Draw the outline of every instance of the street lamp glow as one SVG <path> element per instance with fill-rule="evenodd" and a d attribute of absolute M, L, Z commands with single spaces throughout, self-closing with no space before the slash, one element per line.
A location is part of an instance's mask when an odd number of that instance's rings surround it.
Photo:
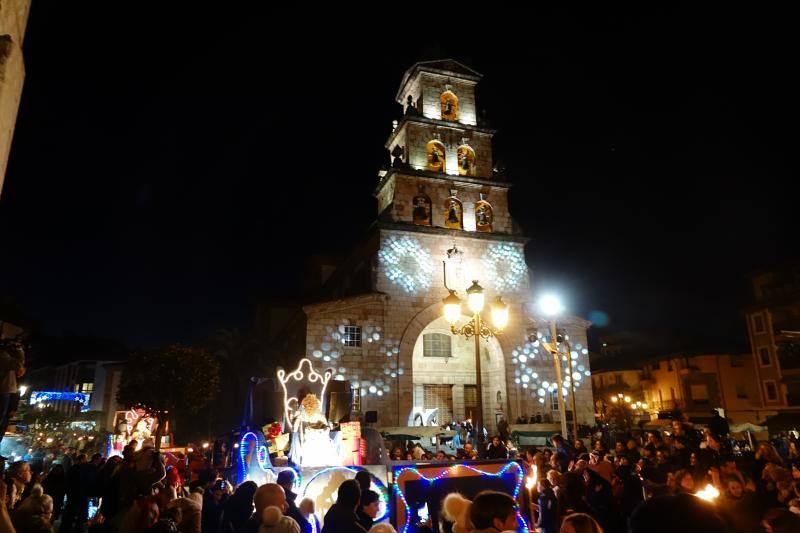
<path fill-rule="evenodd" d="M 504 303 L 499 296 L 496 301 L 492 306 L 492 319 L 494 326 L 501 330 L 505 328 L 508 323 L 509 315 L 508 305 Z"/>
<path fill-rule="evenodd" d="M 618 401 L 618 397 L 614 396 L 613 397 L 612 395 L 611 400 L 613 403 L 617 403 Z"/>
<path fill-rule="evenodd" d="M 560 301 L 556 296 L 552 295 L 545 295 L 540 299 L 539 304 L 541 310 L 547 315 L 553 316 L 560 314 L 563 309 L 562 305 Z"/>
<path fill-rule="evenodd" d="M 443 300 L 444 308 L 444 315 L 449 324 L 455 325 L 461 317 L 461 300 L 456 295 L 454 290 L 450 290 L 450 294 Z"/>
<path fill-rule="evenodd" d="M 466 290 L 468 302 L 468 306 L 473 313 L 480 313 L 483 309 L 485 301 L 484 289 L 479 285 L 477 280 L 473 280 L 473 284 Z"/>

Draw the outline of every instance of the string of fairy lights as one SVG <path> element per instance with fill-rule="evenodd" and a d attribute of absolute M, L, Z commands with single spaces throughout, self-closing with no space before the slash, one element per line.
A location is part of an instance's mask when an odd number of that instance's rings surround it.
<path fill-rule="evenodd" d="M 514 468 L 515 482 L 512 497 L 515 502 L 515 512 L 518 523 L 525 532 L 529 531 L 527 523 L 522 515 L 516 502 L 523 483 L 524 469 L 516 462 L 507 462 L 498 472 L 488 472 L 467 464 L 455 464 L 445 468 L 437 475 L 433 477 L 428 477 L 423 474 L 415 467 L 397 467 L 393 475 L 393 492 L 398 495 L 402 502 L 405 510 L 405 519 L 402 533 L 407 533 L 411 527 L 412 509 L 407 500 L 400 482 L 401 476 L 407 472 L 414 475 L 417 479 L 425 481 L 432 485 L 447 477 L 457 473 L 459 469 L 465 469 L 484 477 L 500 478 Z"/>

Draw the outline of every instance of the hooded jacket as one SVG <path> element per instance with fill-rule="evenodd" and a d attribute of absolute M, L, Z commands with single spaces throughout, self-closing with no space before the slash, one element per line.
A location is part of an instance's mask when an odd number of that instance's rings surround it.
<path fill-rule="evenodd" d="M 289 517 L 283 515 L 282 511 L 276 506 L 265 507 L 262 513 L 261 522 L 259 529 L 259 533 L 300 533 L 300 528 L 296 521 Z"/>
<path fill-rule="evenodd" d="M 350 509 L 340 506 L 338 503 L 333 505 L 325 515 L 322 533 L 363 533 L 366 531 L 359 523 L 354 509 Z"/>

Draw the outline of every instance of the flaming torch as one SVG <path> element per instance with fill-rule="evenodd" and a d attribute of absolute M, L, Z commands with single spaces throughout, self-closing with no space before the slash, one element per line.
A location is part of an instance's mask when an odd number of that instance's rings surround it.
<path fill-rule="evenodd" d="M 695 495 L 702 499 L 713 503 L 720 493 L 719 490 L 709 483 L 705 488 L 697 492 Z"/>

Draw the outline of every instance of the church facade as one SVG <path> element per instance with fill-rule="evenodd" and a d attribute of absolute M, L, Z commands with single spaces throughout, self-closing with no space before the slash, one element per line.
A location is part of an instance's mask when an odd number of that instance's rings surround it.
<path fill-rule="evenodd" d="M 441 424 L 476 416 L 477 394 L 482 394 L 484 423 L 491 432 L 502 416 L 512 422 L 521 415 L 541 414 L 545 420 L 560 421 L 562 406 L 552 357 L 538 341 L 550 336 L 548 323 L 536 313 L 531 275 L 524 259 L 525 238 L 512 221 L 508 206 L 509 183 L 494 175 L 492 153 L 493 130 L 479 122 L 474 91 L 482 75 L 453 60 L 415 63 L 404 75 L 395 98 L 406 110 L 385 143 L 393 162 L 390 170 L 381 171 L 375 192 L 379 220 L 361 246 L 334 276 L 342 290 L 328 300 L 303 307 L 307 318 L 306 355 L 316 367 L 333 368 L 334 379 L 347 382 L 361 400 L 360 412 L 376 411 L 378 427 L 420 424 L 419 414 L 437 408 L 436 423 Z M 475 279 L 485 290 L 487 306 L 482 316 L 491 325 L 489 305 L 500 296 L 509 307 L 509 323 L 501 333 L 480 341 L 482 392 L 476 389 L 476 360 L 474 340 L 453 334 L 443 315 L 443 300 L 448 294 L 445 283 L 463 300 L 463 313 L 468 313 L 465 290 Z M 593 425 L 594 417 L 586 331 L 590 323 L 575 317 L 560 317 L 558 326 L 569 336 L 573 374 L 569 379 L 575 384 L 578 423 Z M 352 285 L 366 288 L 362 291 L 346 291 Z M 461 325 L 472 318 L 465 314 Z M 565 377 L 567 364 L 561 361 Z"/>

